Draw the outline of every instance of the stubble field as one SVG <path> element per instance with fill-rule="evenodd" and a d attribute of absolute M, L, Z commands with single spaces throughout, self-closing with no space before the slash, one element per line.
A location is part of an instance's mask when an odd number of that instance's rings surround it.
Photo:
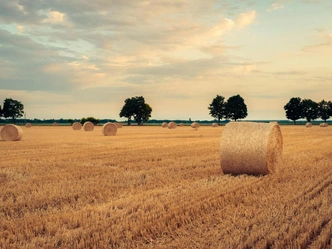
<path fill-rule="evenodd" d="M 278 174 L 265 176 L 223 175 L 220 165 L 220 141 L 223 127 L 201 127 L 196 131 L 189 126 L 179 127 L 173 130 L 157 127 L 122 127 L 115 136 L 103 136 L 99 125 L 92 132 L 74 131 L 69 127 L 50 127 L 33 126 L 29 128 L 22 127 L 24 134 L 20 142 L 0 142 L 0 248 L 316 248 L 332 248 L 332 148 L 332 127 L 281 126 L 284 143 L 283 161 Z"/>

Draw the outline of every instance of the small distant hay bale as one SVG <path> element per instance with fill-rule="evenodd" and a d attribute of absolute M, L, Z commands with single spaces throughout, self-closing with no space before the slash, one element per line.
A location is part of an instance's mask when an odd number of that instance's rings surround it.
<path fill-rule="evenodd" d="M 323 122 L 325 123 L 320 123 L 320 127 L 328 127 L 328 123 L 327 123 Z"/>
<path fill-rule="evenodd" d="M 8 124 L 4 126 L 1 131 L 1 139 L 5 141 L 20 141 L 23 136 L 23 130 L 19 126 L 11 124 Z"/>
<path fill-rule="evenodd" d="M 184 123 L 182 123 L 178 124 L 182 127 L 184 126 Z"/>
<path fill-rule="evenodd" d="M 311 122 L 307 122 L 305 126 L 308 128 L 312 127 L 313 126 Z"/>
<path fill-rule="evenodd" d="M 167 122 L 163 122 L 162 125 L 163 128 L 167 128 L 168 127 L 168 123 Z"/>
<path fill-rule="evenodd" d="M 116 124 L 114 123 L 108 122 L 104 124 L 102 128 L 102 133 L 106 136 L 115 136 L 117 132 L 117 128 L 118 128 Z"/>
<path fill-rule="evenodd" d="M 27 128 L 31 128 L 32 124 L 31 126 L 31 123 L 26 123 L 25 127 Z"/>
<path fill-rule="evenodd" d="M 115 122 L 114 124 L 118 127 L 116 128 L 122 128 L 123 127 L 122 123 Z"/>
<path fill-rule="evenodd" d="M 55 126 L 58 126 L 57 122 L 55 122 L 51 125 Z"/>
<path fill-rule="evenodd" d="M 94 124 L 92 122 L 88 121 L 86 121 L 83 125 L 84 132 L 85 131 L 93 131 L 94 129 Z"/>
<path fill-rule="evenodd" d="M 72 125 L 72 129 L 75 130 L 81 130 L 82 126 L 80 122 L 74 122 Z"/>
<path fill-rule="evenodd" d="M 218 127 L 218 124 L 216 123 L 212 123 L 212 127 Z"/>
<path fill-rule="evenodd" d="M 283 144 L 283 140 L 280 128 L 278 124 L 274 123 L 237 122 L 231 122 L 226 125 L 221 137 L 221 165 L 222 171 L 226 174 L 235 174 L 264 175 L 278 172 L 278 165 L 282 158 Z"/>
<path fill-rule="evenodd" d="M 200 125 L 198 122 L 193 122 L 191 125 L 192 128 L 197 129 L 201 126 Z"/>
<path fill-rule="evenodd" d="M 168 128 L 171 129 L 175 129 L 177 126 L 178 125 L 174 122 L 169 122 L 168 124 Z"/>

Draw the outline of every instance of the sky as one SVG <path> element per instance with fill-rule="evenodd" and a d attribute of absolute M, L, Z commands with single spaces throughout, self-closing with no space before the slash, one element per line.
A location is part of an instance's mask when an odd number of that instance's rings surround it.
<path fill-rule="evenodd" d="M 5 98 L 11 98 L 22 102 L 27 118 L 49 119 L 93 117 L 103 119 L 126 120 L 118 116 L 126 98 L 142 95 L 152 108 L 152 119 L 212 120 L 208 107 L 217 94 L 227 98 L 238 94 L 243 97 L 248 110 L 247 120 L 285 119 L 284 105 L 293 97 L 308 98 L 315 101 L 332 100 L 332 0 L 156 0 L 152 1 L 128 0 L 0 0 L 0 106 Z"/>

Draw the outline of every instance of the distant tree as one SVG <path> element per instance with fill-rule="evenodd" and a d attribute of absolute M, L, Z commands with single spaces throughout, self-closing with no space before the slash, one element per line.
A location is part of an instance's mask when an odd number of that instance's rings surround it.
<path fill-rule="evenodd" d="M 0 104 L 0 119 L 2 116 L 2 108 Z"/>
<path fill-rule="evenodd" d="M 318 108 L 318 103 L 315 102 L 310 99 L 303 99 L 301 102 L 301 103 L 303 107 L 303 117 L 309 122 L 318 118 L 319 111 Z"/>
<path fill-rule="evenodd" d="M 332 105 L 331 101 L 325 101 L 324 99 L 318 103 L 318 115 L 324 122 L 332 116 Z"/>
<path fill-rule="evenodd" d="M 238 119 L 242 119 L 246 117 L 247 115 L 247 107 L 245 103 L 243 98 L 238 94 L 238 95 L 231 96 L 227 101 L 225 105 L 225 113 L 226 113 L 225 117 L 237 121 Z"/>
<path fill-rule="evenodd" d="M 217 95 L 212 101 L 208 108 L 210 111 L 209 113 L 210 115 L 218 120 L 218 124 L 220 125 L 220 120 L 225 117 L 226 117 L 226 103 L 223 96 Z"/>
<path fill-rule="evenodd" d="M 87 118 L 82 118 L 80 121 L 81 124 L 83 124 L 88 121 L 92 122 L 95 126 L 96 125 L 99 123 L 99 119 L 97 119 L 93 117 L 85 117 Z"/>
<path fill-rule="evenodd" d="M 74 121 L 73 119 L 68 119 L 67 122 L 71 124 L 69 125 L 72 125 Z"/>
<path fill-rule="evenodd" d="M 303 105 L 300 97 L 292 97 L 288 103 L 284 106 L 284 110 L 286 111 L 286 117 L 294 122 L 295 125 L 297 120 L 304 117 L 303 114 Z"/>
<path fill-rule="evenodd" d="M 120 117 L 124 117 L 128 118 L 128 125 L 131 125 L 131 120 L 133 117 L 138 124 L 138 125 L 142 125 L 144 123 L 142 122 L 147 122 L 151 116 L 152 108 L 146 102 L 145 104 L 145 100 L 143 96 L 138 96 L 134 97 L 125 99 L 125 103 L 121 110 L 119 114 Z"/>
<path fill-rule="evenodd" d="M 20 101 L 14 100 L 10 98 L 6 98 L 4 101 L 2 112 L 2 115 L 6 118 L 11 117 L 13 121 L 13 123 L 16 123 L 16 118 L 22 117 L 24 114 L 24 106 Z"/>

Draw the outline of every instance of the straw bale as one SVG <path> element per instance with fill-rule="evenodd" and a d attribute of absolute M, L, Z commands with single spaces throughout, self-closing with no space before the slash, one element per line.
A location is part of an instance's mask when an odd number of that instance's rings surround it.
<path fill-rule="evenodd" d="M 32 124 L 31 126 L 31 123 L 26 123 L 25 127 L 27 128 L 31 128 Z"/>
<path fill-rule="evenodd" d="M 307 122 L 306 125 L 307 129 L 308 128 L 312 127 L 312 123 L 311 122 Z"/>
<path fill-rule="evenodd" d="M 199 128 L 200 124 L 197 122 L 193 122 L 191 125 L 192 128 L 197 129 Z"/>
<path fill-rule="evenodd" d="M 170 122 L 168 125 L 168 128 L 170 129 L 174 129 L 178 126 L 177 125 L 175 122 Z"/>
<path fill-rule="evenodd" d="M 85 131 L 93 131 L 94 129 L 94 124 L 92 122 L 88 121 L 86 121 L 83 125 L 84 132 Z"/>
<path fill-rule="evenodd" d="M 180 126 L 183 127 L 184 125 L 184 123 L 180 123 Z"/>
<path fill-rule="evenodd" d="M 117 132 L 117 128 L 118 128 L 116 124 L 114 123 L 108 122 L 104 124 L 102 128 L 102 133 L 106 136 L 115 136 Z"/>
<path fill-rule="evenodd" d="M 82 126 L 80 122 L 74 122 L 72 125 L 72 129 L 75 130 L 81 130 Z"/>
<path fill-rule="evenodd" d="M 115 122 L 114 124 L 118 127 L 116 128 L 122 128 L 123 127 L 122 123 Z"/>
<path fill-rule="evenodd" d="M 55 126 L 58 126 L 57 122 L 55 122 L 51 125 Z"/>
<path fill-rule="evenodd" d="M 212 127 L 218 127 L 218 124 L 216 123 L 212 123 Z"/>
<path fill-rule="evenodd" d="M 327 123 L 323 122 L 325 123 L 320 123 L 320 127 L 328 127 L 328 123 Z"/>
<path fill-rule="evenodd" d="M 283 140 L 280 128 L 278 124 L 274 123 L 237 122 L 229 122 L 223 131 L 221 138 L 221 165 L 222 171 L 226 174 L 241 174 L 264 175 L 271 173 L 276 173 L 282 158 L 283 144 Z"/>
<path fill-rule="evenodd" d="M 167 128 L 168 127 L 168 123 L 167 122 L 163 122 L 162 125 L 163 128 Z"/>
<path fill-rule="evenodd" d="M 12 124 L 8 124 L 4 126 L 1 131 L 1 139 L 5 141 L 20 141 L 23 136 L 23 130 L 19 126 Z"/>

